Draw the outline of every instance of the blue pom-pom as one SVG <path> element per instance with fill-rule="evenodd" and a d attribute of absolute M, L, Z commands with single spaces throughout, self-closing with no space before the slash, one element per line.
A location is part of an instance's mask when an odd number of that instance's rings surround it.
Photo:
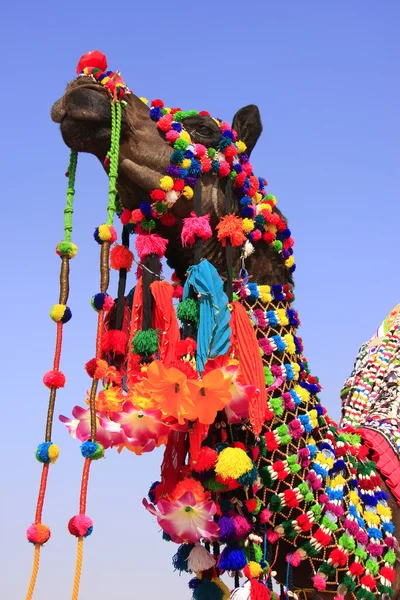
<path fill-rule="evenodd" d="M 191 579 L 190 580 L 188 584 L 189 588 L 189 589 L 194 590 L 198 586 L 201 581 L 201 580 L 196 577 L 195 577 Z"/>
<path fill-rule="evenodd" d="M 232 141 L 230 138 L 223 136 L 217 145 L 217 149 L 223 152 L 227 147 L 231 145 Z"/>
<path fill-rule="evenodd" d="M 180 169 L 180 178 L 185 179 L 188 175 L 188 170 L 186 169 Z"/>
<path fill-rule="evenodd" d="M 152 120 L 157 122 L 162 116 L 162 112 L 160 107 L 154 107 L 150 109 L 150 117 Z"/>
<path fill-rule="evenodd" d="M 160 482 L 156 481 L 151 486 L 148 493 L 148 497 L 150 501 L 150 502 L 155 503 L 156 499 L 155 494 L 155 490 L 157 486 L 158 486 Z"/>
<path fill-rule="evenodd" d="M 200 163 L 196 162 L 198 161 L 193 160 L 191 165 L 189 168 L 189 174 L 196 177 L 201 175 L 202 171 Z"/>
<path fill-rule="evenodd" d="M 61 318 L 61 322 L 64 324 L 68 322 L 69 322 L 72 317 L 72 313 L 70 308 L 68 307 L 66 307 L 63 317 Z"/>
<path fill-rule="evenodd" d="M 233 141 L 234 139 L 234 135 L 232 131 L 230 130 L 225 130 L 222 134 L 223 137 L 226 137 Z"/>
<path fill-rule="evenodd" d="M 100 443 L 96 441 L 91 441 L 89 440 L 84 442 L 81 446 L 81 453 L 84 458 L 91 458 L 92 460 L 96 460 L 104 456 L 104 448 Z"/>
<path fill-rule="evenodd" d="M 257 479 L 258 475 L 258 471 L 255 465 L 254 465 L 252 469 L 244 474 L 238 478 L 238 482 L 244 487 L 248 487 L 254 483 Z"/>
<path fill-rule="evenodd" d="M 39 444 L 36 450 L 35 455 L 37 460 L 42 463 L 49 463 L 50 461 L 49 452 L 49 448 L 52 444 L 52 442 L 44 442 Z"/>
<path fill-rule="evenodd" d="M 152 215 L 152 211 L 151 204 L 147 202 L 142 202 L 140 205 L 140 209 L 142 213 L 145 217 L 151 217 Z"/>
<path fill-rule="evenodd" d="M 176 150 L 171 154 L 170 161 L 174 164 L 179 164 L 184 160 L 185 156 L 185 155 L 184 151 L 180 150 Z"/>
<path fill-rule="evenodd" d="M 172 559 L 174 569 L 179 571 L 184 572 L 190 573 L 190 569 L 188 567 L 188 558 L 191 551 L 194 547 L 194 544 L 182 544 L 178 549 L 176 553 Z"/>
<path fill-rule="evenodd" d="M 250 197 L 248 196 L 243 196 L 240 201 L 240 205 L 244 207 L 244 206 L 248 206 L 252 204 L 252 201 Z"/>
<path fill-rule="evenodd" d="M 219 560 L 219 569 L 223 571 L 236 571 L 242 569 L 247 564 L 247 560 L 245 555 L 243 551 L 237 545 L 232 545 L 225 548 L 222 553 Z"/>
<path fill-rule="evenodd" d="M 182 128 L 182 124 L 179 122 L 173 122 L 172 125 L 172 129 L 178 132 L 181 132 L 183 127 Z"/>
<path fill-rule="evenodd" d="M 218 173 L 220 164 L 218 160 L 212 160 L 211 168 L 211 172 L 216 174 Z"/>
<path fill-rule="evenodd" d="M 253 207 L 249 206 L 245 206 L 242 208 L 241 215 L 242 217 L 251 219 L 254 215 L 254 211 Z"/>
<path fill-rule="evenodd" d="M 187 149 L 185 152 L 185 158 L 189 158 L 192 159 L 194 158 L 194 154 L 192 150 Z"/>
<path fill-rule="evenodd" d="M 238 174 L 242 172 L 243 169 L 240 163 L 236 163 L 234 166 L 234 169 Z"/>
<path fill-rule="evenodd" d="M 98 312 L 98 311 L 102 310 L 104 306 L 104 302 L 107 295 L 108 294 L 102 293 L 97 293 L 92 297 L 91 302 L 92 307 Z"/>

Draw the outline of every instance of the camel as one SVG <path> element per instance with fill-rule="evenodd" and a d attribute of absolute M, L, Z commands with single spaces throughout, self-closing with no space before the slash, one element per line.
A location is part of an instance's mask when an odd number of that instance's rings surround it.
<path fill-rule="evenodd" d="M 268 537 L 268 580 L 272 571 L 277 582 L 286 585 L 289 594 L 294 592 L 305 597 L 332 598 L 355 597 L 359 600 L 391 595 L 387 588 L 362 586 L 360 582 L 364 570 L 355 576 L 357 590 L 356 595 L 348 584 L 337 587 L 348 566 L 327 561 L 328 554 L 322 541 L 322 557 L 318 554 L 321 544 L 314 545 L 315 552 L 307 545 L 309 552 L 301 551 L 291 564 L 292 557 L 307 536 L 299 524 L 300 511 L 287 505 L 276 509 L 278 516 L 273 518 L 265 513 L 262 522 L 257 512 L 245 507 L 249 499 L 269 507 L 272 496 L 277 503 L 277 492 L 289 489 L 279 482 L 276 490 L 273 480 L 266 473 L 263 486 L 249 494 L 236 491 L 226 491 L 226 499 L 235 500 L 234 512 L 252 514 L 253 537 L 261 539 L 265 526 L 271 525 L 273 534 Z M 133 211 L 149 200 L 149 193 L 158 186 L 168 167 L 173 149 L 150 115 L 149 107 L 132 93 L 124 97 L 127 107 L 123 110 L 119 153 L 118 196 L 124 208 Z M 97 157 L 104 169 L 108 170 L 106 158 L 110 146 L 111 124 L 111 105 L 109 92 L 90 77 L 83 76 L 69 83 L 64 94 L 52 107 L 51 119 L 60 125 L 62 137 L 66 145 L 74 151 L 90 153 Z M 226 258 L 217 235 L 217 226 L 225 212 L 227 188 L 226 178 L 204 173 L 199 180 L 202 214 L 209 213 L 212 236 L 203 243 L 202 256 L 222 275 L 226 270 Z M 190 200 L 180 198 L 170 209 L 177 222 L 171 227 L 160 226 L 159 233 L 169 240 L 166 252 L 167 264 L 174 270 L 178 279 L 184 284 L 196 250 L 182 246 L 181 237 L 183 222 L 195 208 L 195 198 Z M 258 286 L 293 286 L 292 272 L 271 246 L 261 241 L 246 259 L 246 269 Z M 232 128 L 247 148 L 247 156 L 251 155 L 262 132 L 262 125 L 258 107 L 251 105 L 238 110 L 233 119 Z M 197 114 L 186 117 L 181 123 L 193 142 L 214 149 L 221 137 L 220 127 L 210 116 Z M 314 424 L 312 436 L 317 446 L 331 439 L 329 430 L 335 430 L 335 439 L 342 434 L 322 409 L 317 413 L 318 425 Z M 243 296 L 241 300 L 247 311 L 288 310 L 287 298 L 276 298 L 267 302 L 246 300 Z M 242 423 L 230 426 L 232 439 L 246 447 L 257 444 L 260 440 Z M 396 541 L 400 540 L 400 513 L 397 502 L 383 479 L 380 489 L 388 495 L 388 505 L 392 510 Z M 300 468 L 292 471 L 290 489 L 297 489 L 305 480 L 309 464 L 305 459 Z M 296 328 L 287 324 L 268 326 L 262 334 L 265 338 L 275 334 L 285 335 Z M 307 378 L 310 407 L 317 406 L 316 395 L 320 389 L 317 380 Z M 243 266 L 243 257 L 239 247 L 232 247 L 233 273 L 238 274 Z M 209 430 L 217 441 L 221 425 L 227 426 L 226 415 L 222 410 Z M 352 466 L 349 451 L 345 453 L 339 470 L 348 482 Z M 393 599 L 398 597 L 400 586 L 400 566 L 396 559 Z M 267 445 L 266 454 L 274 452 L 274 465 L 286 459 L 286 449 L 270 450 Z M 306 434 L 298 437 L 291 447 L 297 452 L 306 447 Z M 350 515 L 338 512 L 332 522 L 340 523 L 339 531 L 344 532 L 343 520 Z M 233 198 L 230 209 L 233 214 L 240 214 L 238 198 Z M 274 416 L 270 421 L 265 421 L 262 431 L 264 435 L 270 434 Z M 223 551 L 217 560 L 220 567 L 229 557 Z M 287 421 L 289 425 L 300 413 L 292 406 L 293 414 Z M 368 449 L 360 453 L 360 464 L 368 459 Z M 325 584 L 315 585 L 316 573 L 325 580 Z M 349 438 L 340 438 L 338 447 L 346 445 Z M 244 565 L 240 565 L 235 575 L 236 584 Z M 253 455 L 258 467 L 263 467 L 262 459 Z M 318 486 L 310 486 L 318 499 Z M 220 551 L 217 543 L 214 552 L 217 558 Z M 277 398 L 277 391 L 272 389 L 271 398 Z M 273 211 L 287 221 L 276 207 Z M 333 533 L 333 544 L 337 543 L 338 535 Z M 296 356 L 302 355 L 302 350 L 296 349 Z M 360 549 L 365 544 L 360 536 Z M 329 458 L 333 455 L 327 450 L 325 455 Z M 367 471 L 360 469 L 368 480 Z M 332 506 L 327 512 L 332 516 Z M 154 506 L 149 508 L 156 514 Z"/>

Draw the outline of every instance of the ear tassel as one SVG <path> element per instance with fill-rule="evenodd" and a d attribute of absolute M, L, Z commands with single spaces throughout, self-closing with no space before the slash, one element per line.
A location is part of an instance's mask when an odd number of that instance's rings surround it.
<path fill-rule="evenodd" d="M 191 551 L 188 558 L 188 566 L 191 571 L 195 573 L 206 571 L 210 569 L 215 566 L 215 558 L 208 552 L 204 546 L 202 546 L 198 543 Z"/>

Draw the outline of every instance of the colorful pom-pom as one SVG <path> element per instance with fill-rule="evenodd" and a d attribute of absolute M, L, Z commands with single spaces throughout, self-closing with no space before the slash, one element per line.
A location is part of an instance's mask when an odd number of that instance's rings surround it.
<path fill-rule="evenodd" d="M 225 448 L 219 455 L 215 469 L 217 474 L 220 475 L 223 480 L 231 478 L 237 479 L 249 471 L 253 470 L 253 462 L 241 448 Z"/>
<path fill-rule="evenodd" d="M 88 440 L 81 445 L 81 453 L 84 458 L 89 458 L 92 460 L 97 460 L 104 457 L 104 447 L 100 443 L 96 441 L 92 441 Z"/>
<path fill-rule="evenodd" d="M 155 254 L 161 259 L 165 254 L 166 247 L 168 243 L 167 239 L 163 238 L 157 234 L 151 234 L 147 235 L 138 235 L 135 243 L 137 251 L 140 259 L 142 263 L 146 256 L 153 254 Z"/>
<path fill-rule="evenodd" d="M 133 260 L 133 254 L 128 247 L 122 245 L 116 244 L 112 249 L 110 253 L 110 267 L 116 270 L 125 269 L 129 272 L 131 268 Z"/>
<path fill-rule="evenodd" d="M 65 376 L 62 372 L 54 370 L 46 372 L 43 377 L 43 381 L 44 385 L 50 389 L 53 388 L 59 389 L 65 386 L 66 380 Z"/>
<path fill-rule="evenodd" d="M 71 259 L 75 257 L 77 253 L 78 249 L 76 245 L 71 242 L 63 241 L 62 241 L 57 244 L 56 249 L 56 253 L 61 257 L 65 256 Z"/>
<path fill-rule="evenodd" d="M 244 575 L 249 579 L 255 578 L 259 578 L 262 575 L 263 571 L 262 567 L 258 563 L 254 561 L 250 561 L 244 568 L 243 571 Z"/>
<path fill-rule="evenodd" d="M 145 357 L 150 356 L 158 351 L 159 341 L 157 331 L 153 329 L 149 329 L 144 331 L 140 330 L 137 332 L 133 340 L 132 347 L 133 353 Z"/>
<path fill-rule="evenodd" d="M 196 460 L 191 462 L 191 467 L 195 472 L 199 473 L 208 471 L 214 468 L 218 458 L 218 453 L 213 449 L 207 446 L 203 446 L 200 450 Z"/>
<path fill-rule="evenodd" d="M 96 293 L 91 299 L 91 305 L 96 312 L 103 310 L 107 312 L 114 306 L 114 302 L 112 298 L 109 294 L 105 293 Z"/>
<path fill-rule="evenodd" d="M 111 244 L 115 242 L 117 238 L 117 234 L 113 226 L 105 224 L 103 224 L 96 228 L 94 234 L 94 238 L 96 242 L 100 244 L 104 242 L 108 242 Z"/>
<path fill-rule="evenodd" d="M 39 444 L 35 452 L 35 456 L 38 461 L 42 463 L 49 463 L 54 464 L 58 457 L 60 452 L 59 447 L 51 442 L 44 442 Z"/>
<path fill-rule="evenodd" d="M 102 339 L 102 350 L 107 354 L 113 353 L 115 355 L 120 355 L 124 356 L 127 348 L 128 336 L 126 332 L 121 330 L 109 330 L 104 332 Z"/>
<path fill-rule="evenodd" d="M 183 246 L 193 246 L 197 238 L 205 241 L 212 236 L 212 231 L 210 225 L 210 213 L 203 216 L 197 216 L 193 211 L 189 217 L 183 219 L 183 226 L 181 234 L 181 238 Z"/>
<path fill-rule="evenodd" d="M 167 192 L 172 190 L 174 185 L 174 180 L 169 176 L 165 176 L 160 179 L 160 187 L 163 191 Z"/>
<path fill-rule="evenodd" d="M 40 523 L 35 523 L 28 528 L 26 533 L 28 541 L 34 544 L 44 545 L 51 537 L 51 532 L 48 526 L 44 524 Z"/>
<path fill-rule="evenodd" d="M 68 524 L 68 529 L 71 534 L 77 537 L 88 537 L 92 533 L 93 529 L 93 521 L 87 516 L 83 514 L 79 514 L 71 518 Z"/>
<path fill-rule="evenodd" d="M 231 214 L 223 217 L 218 224 L 216 228 L 218 232 L 218 238 L 221 243 L 225 248 L 226 244 L 226 240 L 230 239 L 232 246 L 239 246 L 243 244 L 246 240 L 243 229 L 243 220 L 235 215 Z"/>
<path fill-rule="evenodd" d="M 55 304 L 50 311 L 50 315 L 51 319 L 55 322 L 61 322 L 64 324 L 68 322 L 72 318 L 72 314 L 70 308 L 63 304 Z"/>

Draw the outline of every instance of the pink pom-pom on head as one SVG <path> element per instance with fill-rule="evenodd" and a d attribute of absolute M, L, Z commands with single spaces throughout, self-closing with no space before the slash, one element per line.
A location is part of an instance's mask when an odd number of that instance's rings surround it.
<path fill-rule="evenodd" d="M 200 144 L 195 144 L 194 148 L 195 156 L 200 158 L 206 155 L 207 149 L 204 145 Z"/>
<path fill-rule="evenodd" d="M 295 567 L 299 566 L 299 565 L 301 561 L 301 557 L 299 553 L 300 552 L 295 551 L 295 552 L 287 554 L 286 557 L 286 562 L 288 562 L 291 566 Z"/>
<path fill-rule="evenodd" d="M 136 248 L 139 255 L 141 261 L 145 260 L 145 257 L 151 254 L 155 254 L 161 259 L 165 254 L 166 247 L 169 241 L 156 234 L 148 234 L 146 235 L 142 234 L 137 236 L 136 243 Z"/>
<path fill-rule="evenodd" d="M 254 231 L 252 233 L 252 237 L 253 241 L 258 241 L 260 240 L 262 236 L 262 232 L 258 229 L 254 229 Z"/>
<path fill-rule="evenodd" d="M 231 125 L 227 122 L 223 122 L 220 124 L 220 128 L 222 132 L 226 131 L 230 131 L 231 129 Z"/>
<path fill-rule="evenodd" d="M 183 246 L 187 245 L 192 246 L 195 242 L 197 237 L 204 241 L 208 239 L 212 236 L 212 231 L 210 225 L 210 213 L 203 216 L 197 216 L 193 211 L 190 216 L 190 217 L 183 219 L 183 226 L 181 236 Z"/>
<path fill-rule="evenodd" d="M 220 163 L 219 170 L 219 175 L 222 177 L 229 175 L 230 171 L 230 167 L 229 163 L 225 161 L 221 161 Z"/>
<path fill-rule="evenodd" d="M 66 379 L 64 374 L 61 371 L 51 370 L 44 374 L 43 381 L 44 385 L 50 389 L 53 388 L 59 389 L 65 386 Z"/>
<path fill-rule="evenodd" d="M 268 522 L 271 517 L 271 513 L 272 514 L 270 510 L 265 508 L 265 509 L 262 510 L 260 514 L 260 519 L 261 523 L 266 524 L 264 523 Z"/>
<path fill-rule="evenodd" d="M 169 130 L 166 134 L 166 140 L 171 143 L 175 143 L 176 141 L 180 136 L 179 132 L 178 132 L 174 130 Z"/>
<path fill-rule="evenodd" d="M 112 296 L 107 294 L 104 300 L 103 309 L 103 310 L 107 312 L 111 310 L 112 309 L 114 305 L 114 301 Z"/>
<path fill-rule="evenodd" d="M 124 209 L 122 213 L 121 212 L 120 220 L 122 224 L 123 225 L 127 225 L 130 221 L 132 212 L 128 209 Z"/>
<path fill-rule="evenodd" d="M 26 533 L 28 541 L 34 544 L 44 545 L 48 541 L 51 536 L 50 530 L 48 526 L 41 523 L 32 524 L 28 529 Z"/>
<path fill-rule="evenodd" d="M 68 529 L 71 534 L 77 537 L 86 537 L 92 533 L 93 527 L 93 522 L 89 516 L 83 514 L 75 516 L 71 518 L 68 524 Z"/>
<path fill-rule="evenodd" d="M 314 588 L 319 591 L 322 591 L 326 589 L 326 581 L 321 575 L 317 574 L 313 576 L 312 581 Z"/>

